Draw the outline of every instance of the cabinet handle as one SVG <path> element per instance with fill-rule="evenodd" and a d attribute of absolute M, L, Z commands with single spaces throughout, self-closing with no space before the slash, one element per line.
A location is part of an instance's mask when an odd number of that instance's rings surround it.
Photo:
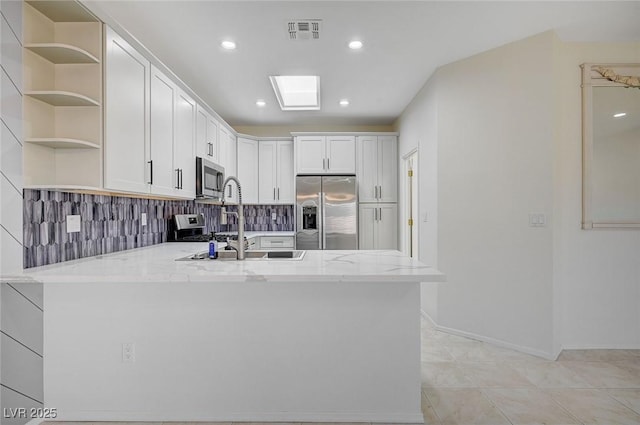
<path fill-rule="evenodd" d="M 178 167 L 176 170 L 175 168 L 176 174 L 176 185 L 175 187 L 176 189 L 180 189 L 180 170 Z"/>
<path fill-rule="evenodd" d="M 326 170 L 326 158 L 323 158 L 323 170 Z"/>
<path fill-rule="evenodd" d="M 151 160 L 147 162 L 150 166 L 150 181 L 148 181 L 148 184 L 153 184 L 153 161 Z"/>
<path fill-rule="evenodd" d="M 209 156 L 213 156 L 213 145 L 212 143 L 208 143 L 208 154 Z"/>
<path fill-rule="evenodd" d="M 183 189 L 183 169 L 180 169 L 180 189 Z"/>
<path fill-rule="evenodd" d="M 273 191 L 273 199 L 275 202 L 276 198 L 276 189 L 274 186 Z"/>
<path fill-rule="evenodd" d="M 279 190 L 279 186 L 277 189 L 277 200 L 280 200 Z"/>
<path fill-rule="evenodd" d="M 374 198 L 377 199 L 378 199 L 378 186 L 376 186 L 378 185 L 374 186 Z"/>
<path fill-rule="evenodd" d="M 378 219 L 378 208 L 375 208 L 374 211 L 374 221 L 377 221 Z"/>
<path fill-rule="evenodd" d="M 330 170 L 330 158 L 327 158 L 327 170 Z"/>
<path fill-rule="evenodd" d="M 380 210 L 379 215 L 379 220 L 382 221 L 382 208 L 378 209 Z"/>
<path fill-rule="evenodd" d="M 378 186 L 379 190 L 379 199 L 382 199 L 382 187 L 380 186 Z"/>

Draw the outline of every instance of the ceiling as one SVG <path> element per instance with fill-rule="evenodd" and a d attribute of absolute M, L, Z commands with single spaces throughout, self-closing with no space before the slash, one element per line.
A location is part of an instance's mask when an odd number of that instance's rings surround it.
<path fill-rule="evenodd" d="M 232 126 L 305 125 L 390 125 L 399 116 L 437 67 L 501 45 L 552 29 L 565 41 L 640 41 L 640 1 L 571 2 L 397 1 L 184 1 L 122 1 L 102 0 L 85 2 L 108 14 L 152 52 Z M 321 111 L 281 111 L 269 81 L 269 75 L 319 75 L 321 80 Z M 320 40 L 289 41 L 286 24 L 289 19 L 322 19 Z M 220 47 L 221 40 L 229 38 L 237 43 L 237 50 L 226 51 Z M 351 39 L 360 39 L 365 45 L 360 51 L 352 51 L 346 46 Z M 350 100 L 348 108 L 337 104 L 342 97 Z M 256 106 L 256 99 L 264 99 L 268 104 L 262 108 Z"/>

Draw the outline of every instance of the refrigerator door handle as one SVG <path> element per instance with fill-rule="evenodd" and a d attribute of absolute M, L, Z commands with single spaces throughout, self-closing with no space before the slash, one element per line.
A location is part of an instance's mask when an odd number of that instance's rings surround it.
<path fill-rule="evenodd" d="M 322 207 L 322 213 L 321 211 L 322 217 L 321 216 L 322 224 L 322 229 L 321 233 L 322 239 L 322 245 L 321 249 L 326 249 L 327 244 L 326 241 L 326 204 L 325 193 L 323 192 L 319 195 L 321 195 L 320 199 Z"/>
<path fill-rule="evenodd" d="M 318 248 L 322 250 L 324 247 L 324 228 L 325 224 L 324 219 L 324 204 L 323 193 L 319 191 L 318 196 L 318 200 L 320 205 L 319 212 L 320 216 L 318 219 L 319 227 Z"/>

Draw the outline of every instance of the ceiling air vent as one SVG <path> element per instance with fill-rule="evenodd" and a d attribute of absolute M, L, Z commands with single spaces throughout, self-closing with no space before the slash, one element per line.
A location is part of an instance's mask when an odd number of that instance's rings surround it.
<path fill-rule="evenodd" d="M 304 20 L 289 20 L 287 23 L 287 27 L 288 35 L 290 40 L 304 40 L 319 39 L 320 35 L 321 19 L 306 19 Z"/>

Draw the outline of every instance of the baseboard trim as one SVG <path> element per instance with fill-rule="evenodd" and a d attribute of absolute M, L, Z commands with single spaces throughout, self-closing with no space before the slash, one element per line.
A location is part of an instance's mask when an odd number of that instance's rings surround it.
<path fill-rule="evenodd" d="M 587 350 L 600 349 L 623 350 L 640 350 L 640 344 L 587 344 L 571 344 L 567 345 L 563 345 L 561 351 L 568 350 Z"/>
<path fill-rule="evenodd" d="M 124 412 L 108 411 L 67 411 L 52 421 L 46 420 L 50 423 L 61 422 L 100 422 L 104 421 L 109 422 L 255 422 L 322 422 L 355 423 L 359 422 L 368 423 L 424 424 L 424 419 L 422 413 L 409 414 L 376 412 L 347 412 L 343 413 L 331 412 L 247 412 L 243 413 L 219 412 L 208 414 L 194 414 L 194 412 L 177 412 L 173 411 L 161 412 L 142 412 L 128 411 Z M 38 425 L 35 423 L 29 423 L 26 425 Z"/>
<path fill-rule="evenodd" d="M 501 340 L 474 333 L 464 331 L 439 325 L 423 310 L 421 310 L 422 317 L 433 325 L 436 330 L 454 335 L 460 336 L 492 344 L 501 347 L 517 351 L 546 359 L 547 360 L 554 360 L 558 357 L 552 353 L 542 351 L 528 347 L 515 344 Z"/>

